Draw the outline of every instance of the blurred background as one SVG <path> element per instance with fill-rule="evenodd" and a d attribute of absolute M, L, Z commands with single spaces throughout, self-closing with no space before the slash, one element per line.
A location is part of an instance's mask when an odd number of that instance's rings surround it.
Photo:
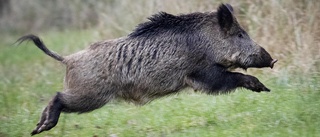
<path fill-rule="evenodd" d="M 138 1 L 120 0 L 14 0 L 0 0 L 0 136 L 28 136 L 37 122 L 41 112 L 55 93 L 63 88 L 64 66 L 44 54 L 30 42 L 21 44 L 19 47 L 12 45 L 20 36 L 31 33 L 39 35 L 49 48 L 63 55 L 67 55 L 78 51 L 99 40 L 111 39 L 127 35 L 140 23 L 145 22 L 147 17 L 160 11 L 164 11 L 175 15 L 193 12 L 215 11 L 220 3 L 229 3 L 233 6 L 239 22 L 247 31 L 252 38 L 279 60 L 274 69 L 250 69 L 243 73 L 255 75 L 273 91 L 269 93 L 253 93 L 244 89 L 240 89 L 230 95 L 211 96 L 195 93 L 188 89 L 183 93 L 157 100 L 145 106 L 139 107 L 122 102 L 113 102 L 98 110 L 85 114 L 62 114 L 58 125 L 50 131 L 42 133 L 38 136 L 181 136 L 305 136 L 315 136 L 320 134 L 320 81 L 320 1 L 316 0 L 185 0 L 142 0 Z"/>

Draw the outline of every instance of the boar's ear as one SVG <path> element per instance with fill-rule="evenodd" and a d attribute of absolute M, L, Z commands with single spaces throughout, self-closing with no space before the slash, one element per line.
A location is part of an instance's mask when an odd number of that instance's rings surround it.
<path fill-rule="evenodd" d="M 229 4 L 222 4 L 218 7 L 217 16 L 219 25 L 221 28 L 222 29 L 226 31 L 230 30 L 230 29 L 234 22 L 233 11 L 233 9 L 231 5 Z"/>

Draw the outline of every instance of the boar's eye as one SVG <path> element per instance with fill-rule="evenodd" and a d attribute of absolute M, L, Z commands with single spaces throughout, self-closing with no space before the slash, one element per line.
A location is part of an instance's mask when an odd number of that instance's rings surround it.
<path fill-rule="evenodd" d="M 243 34 L 242 33 L 238 33 L 238 37 L 241 38 L 243 38 Z"/>

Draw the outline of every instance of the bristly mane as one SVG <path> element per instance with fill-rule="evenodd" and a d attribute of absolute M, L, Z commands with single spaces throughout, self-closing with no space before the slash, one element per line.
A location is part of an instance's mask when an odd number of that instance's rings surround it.
<path fill-rule="evenodd" d="M 176 15 L 169 14 L 165 12 L 160 12 L 157 14 L 155 14 L 148 18 L 149 21 L 139 24 L 133 32 L 128 35 L 128 36 L 132 38 L 135 37 L 148 37 L 167 32 L 180 33 L 186 32 L 197 29 L 196 27 L 199 25 L 199 22 L 203 21 L 206 14 L 204 13 L 194 13 L 175 16 Z"/>

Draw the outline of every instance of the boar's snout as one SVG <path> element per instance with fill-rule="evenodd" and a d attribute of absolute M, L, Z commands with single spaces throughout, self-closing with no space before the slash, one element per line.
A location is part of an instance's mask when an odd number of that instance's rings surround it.
<path fill-rule="evenodd" d="M 260 51 L 257 55 L 252 58 L 251 59 L 253 60 L 251 65 L 248 66 L 250 67 L 259 68 L 268 67 L 273 68 L 275 63 L 279 60 L 275 59 L 272 59 L 271 55 L 263 48 L 261 47 Z"/>
<path fill-rule="evenodd" d="M 262 65 L 262 67 L 270 67 L 271 69 L 275 66 L 273 65 L 279 60 L 275 59 L 272 59 L 271 55 L 263 48 L 261 46 L 261 50 L 260 50 L 261 52 L 261 56 L 262 54 L 261 59 L 261 63 L 266 65 Z"/>

